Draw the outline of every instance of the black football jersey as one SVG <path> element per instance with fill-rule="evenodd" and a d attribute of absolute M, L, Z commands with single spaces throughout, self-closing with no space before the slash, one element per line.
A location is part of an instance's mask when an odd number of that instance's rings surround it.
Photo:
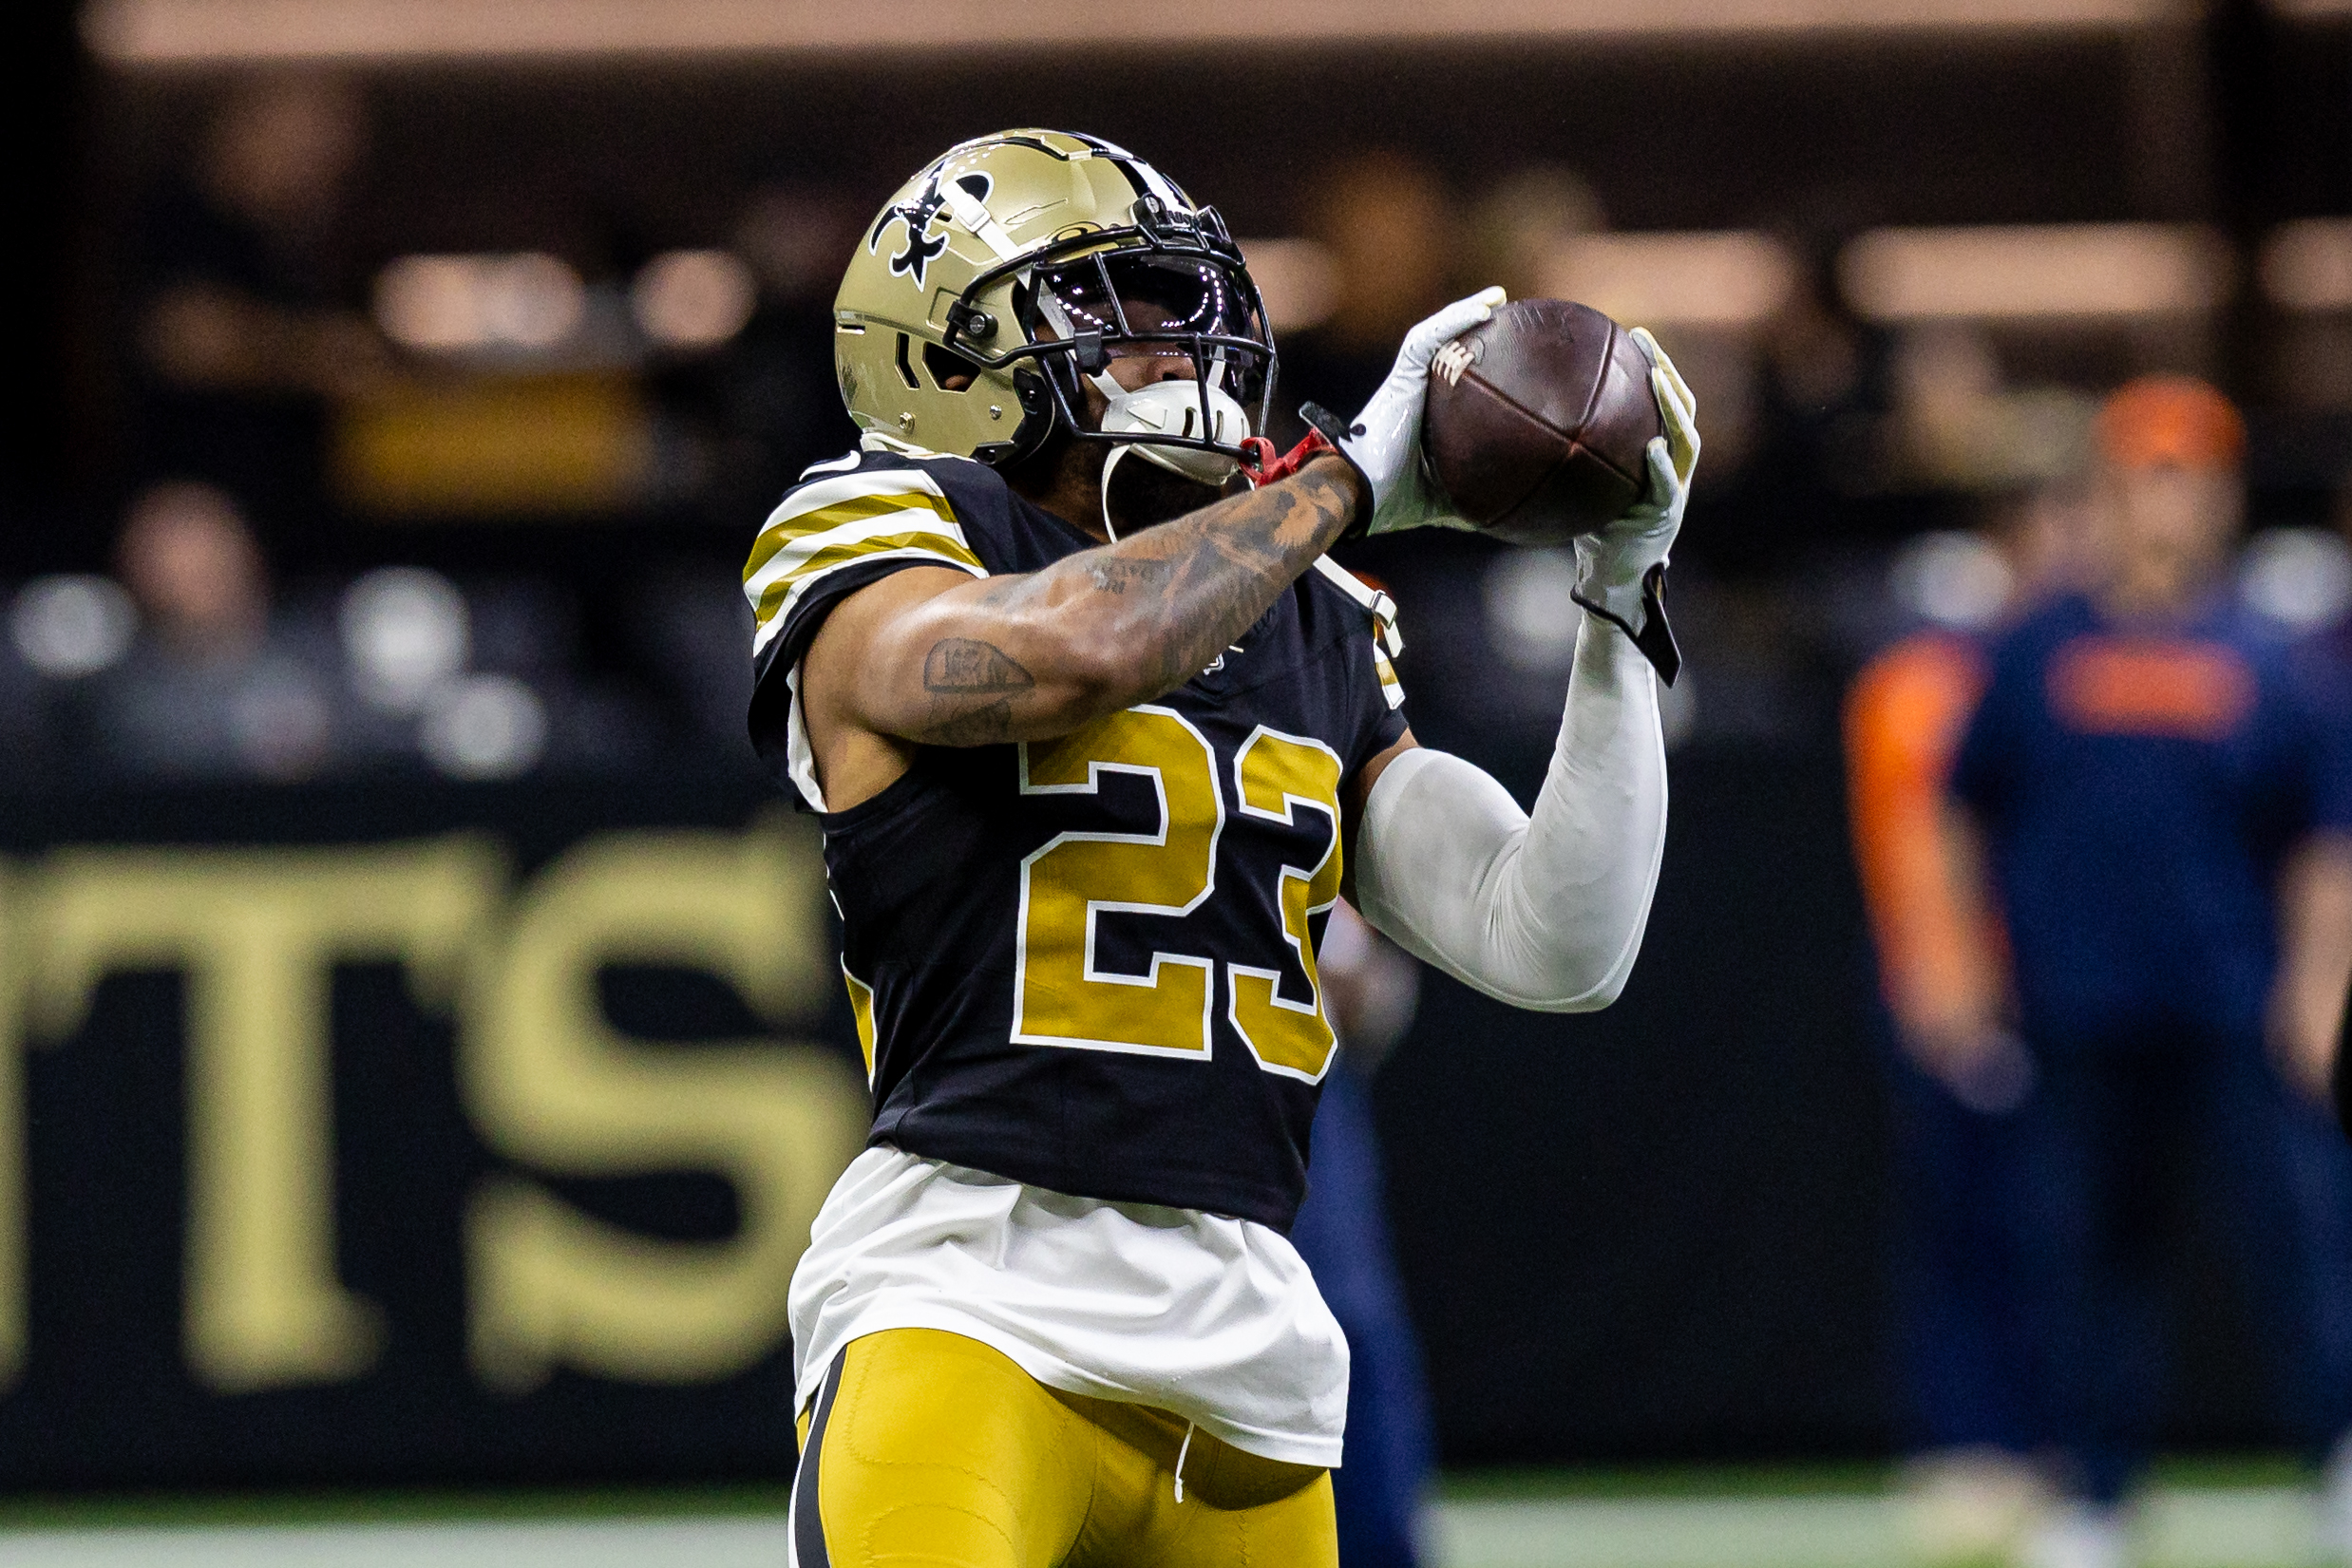
<path fill-rule="evenodd" d="M 1305 1190 L 1309 1126 L 1336 1047 L 1316 977 L 1315 948 L 1340 886 L 1342 784 L 1403 733 L 1402 695 L 1388 658 L 1398 647 L 1388 600 L 1325 561 L 1303 575 L 1241 639 L 1179 690 L 1051 741 L 919 750 L 907 774 L 846 811 L 825 812 L 794 692 L 801 659 L 829 607 L 859 587 L 908 566 L 951 566 L 977 575 L 1034 572 L 1095 541 L 1015 493 L 993 469 L 967 459 L 865 451 L 810 469 L 764 526 L 744 576 L 757 617 L 753 740 L 824 822 L 827 877 L 845 929 L 843 963 L 866 1057 L 875 1110 L 870 1141 L 1068 1194 L 1205 1210 L 1288 1229 Z"/>

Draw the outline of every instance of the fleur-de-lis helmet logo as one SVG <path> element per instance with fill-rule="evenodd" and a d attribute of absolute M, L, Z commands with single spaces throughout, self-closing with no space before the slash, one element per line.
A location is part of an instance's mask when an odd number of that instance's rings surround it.
<path fill-rule="evenodd" d="M 878 250 L 882 236 L 893 221 L 902 221 L 906 228 L 906 247 L 889 258 L 888 266 L 892 276 L 908 276 L 919 290 L 924 285 L 927 266 L 947 248 L 948 236 L 926 232 L 949 198 L 941 191 L 939 173 L 935 171 L 915 201 L 891 207 L 882 214 L 868 240 L 869 253 Z M 984 202 L 994 183 L 988 174 L 975 173 L 958 177 L 955 183 L 976 202 Z"/>

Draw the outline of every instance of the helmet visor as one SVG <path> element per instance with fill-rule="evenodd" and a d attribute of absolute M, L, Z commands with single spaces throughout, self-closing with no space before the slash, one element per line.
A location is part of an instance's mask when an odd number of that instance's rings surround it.
<path fill-rule="evenodd" d="M 1146 252 L 1097 255 L 1038 271 L 1034 280 L 1043 314 L 1054 336 L 1099 332 L 1110 356 L 1164 355 L 1191 358 L 1198 345 L 1205 371 L 1232 371 L 1236 391 L 1247 399 L 1246 384 L 1261 380 L 1270 346 L 1253 290 L 1220 261 Z"/>

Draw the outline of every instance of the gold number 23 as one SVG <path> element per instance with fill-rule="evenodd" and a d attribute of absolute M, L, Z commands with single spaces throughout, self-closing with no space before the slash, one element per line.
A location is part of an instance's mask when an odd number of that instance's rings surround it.
<path fill-rule="evenodd" d="M 1106 912 L 1181 916 L 1202 906 L 1214 893 L 1218 845 L 1227 819 L 1210 743 L 1187 720 L 1168 708 L 1147 705 L 1120 711 L 1066 738 L 1023 746 L 1021 788 L 1024 794 L 1096 795 L 1105 773 L 1126 773 L 1149 779 L 1158 797 L 1158 826 L 1152 833 L 1064 832 L 1027 858 L 1022 866 L 1013 1039 L 1020 1043 L 1205 1059 L 1210 1049 L 1215 962 L 1191 954 L 1154 951 L 1146 974 L 1105 973 L 1096 963 L 1097 916 Z M 1337 790 L 1342 765 L 1329 746 L 1261 726 L 1235 755 L 1234 795 L 1241 813 L 1296 826 L 1302 811 L 1319 813 L 1329 826 L 1321 855 L 1309 866 L 1281 865 L 1278 892 L 1284 942 L 1295 952 L 1308 982 L 1305 997 L 1283 996 L 1278 953 L 1264 966 L 1226 963 L 1230 1022 L 1264 1069 L 1316 1083 L 1327 1069 L 1336 1041 L 1323 1004 L 1308 919 L 1336 902 L 1342 878 Z"/>

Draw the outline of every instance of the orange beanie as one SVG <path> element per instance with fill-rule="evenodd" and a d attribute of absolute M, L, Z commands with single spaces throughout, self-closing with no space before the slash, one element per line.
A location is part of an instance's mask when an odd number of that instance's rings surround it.
<path fill-rule="evenodd" d="M 2201 381 L 2182 376 L 2150 376 L 2134 380 L 2109 396 L 2096 421 L 2099 447 L 2107 461 L 2123 469 L 2172 466 L 2198 469 L 2230 469 L 2243 460 L 2246 442 L 2245 425 L 2234 406 L 2215 388 Z"/>

